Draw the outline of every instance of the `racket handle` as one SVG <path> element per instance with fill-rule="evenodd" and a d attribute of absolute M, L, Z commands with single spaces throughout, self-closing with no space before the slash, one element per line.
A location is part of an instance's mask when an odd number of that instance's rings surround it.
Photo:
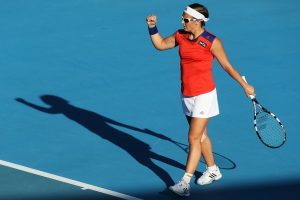
<path fill-rule="evenodd" d="M 248 84 L 245 76 L 242 76 L 242 79 Z M 256 97 L 252 95 L 247 96 L 252 99 L 254 99 Z"/>

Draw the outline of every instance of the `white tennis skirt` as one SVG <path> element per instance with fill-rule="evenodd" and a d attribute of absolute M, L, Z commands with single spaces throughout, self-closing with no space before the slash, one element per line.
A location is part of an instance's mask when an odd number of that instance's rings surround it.
<path fill-rule="evenodd" d="M 219 114 L 219 109 L 216 89 L 213 90 L 213 91 L 203 94 L 196 96 L 189 97 L 185 96 L 182 95 L 181 99 L 182 99 L 183 112 L 188 116 L 192 117 L 203 118 L 208 118 L 213 117 Z"/>

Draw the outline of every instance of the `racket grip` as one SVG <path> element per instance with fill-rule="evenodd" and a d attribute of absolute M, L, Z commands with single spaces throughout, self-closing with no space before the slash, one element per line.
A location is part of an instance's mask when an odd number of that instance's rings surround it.
<path fill-rule="evenodd" d="M 242 78 L 248 85 L 248 83 L 245 76 L 242 76 Z M 254 99 L 256 97 L 252 95 L 247 96 L 252 99 Z"/>

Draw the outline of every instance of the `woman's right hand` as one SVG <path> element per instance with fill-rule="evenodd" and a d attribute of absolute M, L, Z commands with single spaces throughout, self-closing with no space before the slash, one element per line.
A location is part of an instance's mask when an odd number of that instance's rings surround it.
<path fill-rule="evenodd" d="M 148 17 L 147 15 L 146 21 L 148 25 L 149 28 L 152 28 L 156 26 L 157 21 L 157 17 L 154 15 L 149 15 Z"/>

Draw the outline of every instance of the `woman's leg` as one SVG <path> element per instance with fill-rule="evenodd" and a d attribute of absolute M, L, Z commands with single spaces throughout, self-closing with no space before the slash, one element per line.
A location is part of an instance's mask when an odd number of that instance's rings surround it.
<path fill-rule="evenodd" d="M 210 167 L 214 165 L 215 165 L 214 158 L 213 154 L 211 141 L 208 135 L 207 130 L 208 129 L 206 129 L 203 134 L 202 138 L 201 139 L 201 150 L 202 154 L 207 166 Z"/>
<path fill-rule="evenodd" d="M 202 154 L 205 161 L 208 167 L 213 166 L 215 164 L 213 155 L 212 146 L 210 139 L 208 135 L 207 128 L 206 128 L 203 133 L 201 139 L 201 154 Z M 186 116 L 186 118 L 190 126 L 190 124 L 192 118 L 188 116 Z"/>
<path fill-rule="evenodd" d="M 209 120 L 209 118 L 191 118 L 189 122 L 190 126 L 189 130 L 188 137 L 190 148 L 187 160 L 186 169 L 186 173 L 193 174 L 195 172 L 199 162 L 200 161 L 202 146 L 201 140 Z"/>
<path fill-rule="evenodd" d="M 202 134 L 200 142 L 201 152 L 200 156 L 202 154 L 207 165 L 207 169 L 203 174 L 197 181 L 198 184 L 202 185 L 209 184 L 216 180 L 218 180 L 223 177 L 219 169 L 215 164 L 212 149 L 212 145 L 207 133 L 207 129 L 205 129 Z M 190 128 L 193 124 L 194 118 L 187 117 L 187 119 L 190 125 Z M 198 163 L 200 160 L 199 158 Z M 188 167 L 187 170 L 189 170 Z"/>
<path fill-rule="evenodd" d="M 181 196 L 189 196 L 190 194 L 189 189 L 190 191 L 190 186 L 189 184 L 193 175 L 195 172 L 201 157 L 201 139 L 209 119 L 194 118 L 190 118 L 190 125 L 188 137 L 189 141 L 189 151 L 186 166 L 185 173 L 180 182 L 170 187 L 170 190 Z"/>

